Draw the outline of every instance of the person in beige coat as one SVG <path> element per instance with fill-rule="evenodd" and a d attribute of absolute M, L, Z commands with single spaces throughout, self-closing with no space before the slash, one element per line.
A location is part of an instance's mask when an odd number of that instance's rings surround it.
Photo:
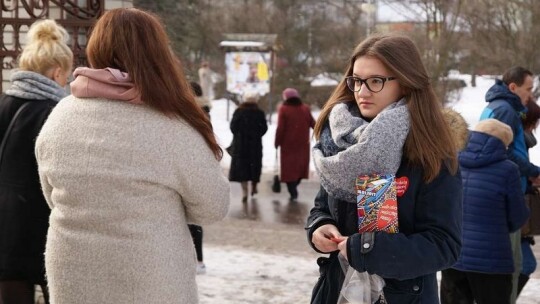
<path fill-rule="evenodd" d="M 91 68 L 77 68 L 74 73 L 75 79 L 71 84 L 72 95 L 60 101 L 43 127 L 36 143 L 36 154 L 42 188 L 51 212 L 45 257 L 52 304 L 121 303 L 198 303 L 198 292 L 195 279 L 196 267 L 195 251 L 187 224 L 210 224 L 223 218 L 229 209 L 229 184 L 219 165 L 222 152 L 215 140 L 208 118 L 195 102 L 188 83 L 169 48 L 166 34 L 161 24 L 154 16 L 137 9 L 117 9 L 106 12 L 96 24 L 87 46 L 87 56 Z"/>

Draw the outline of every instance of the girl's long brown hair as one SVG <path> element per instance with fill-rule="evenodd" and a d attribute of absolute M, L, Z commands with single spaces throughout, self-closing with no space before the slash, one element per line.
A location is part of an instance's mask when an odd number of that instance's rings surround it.
<path fill-rule="evenodd" d="M 203 110 L 195 104 L 194 96 L 182 70 L 179 59 L 175 57 L 169 46 L 169 39 L 161 23 L 157 17 L 149 13 L 133 8 L 127 9 L 116 9 L 106 12 L 97 22 L 88 41 L 86 52 L 91 67 L 97 69 L 111 67 L 128 73 L 141 94 L 141 97 L 145 104 L 166 115 L 183 119 L 201 135 L 218 160 L 222 157 L 223 153 L 216 141 L 210 122 Z"/>
<path fill-rule="evenodd" d="M 349 61 L 345 76 L 352 76 L 353 66 L 357 58 L 364 56 L 372 57 L 381 61 L 397 79 L 401 87 L 405 93 L 405 97 L 410 115 L 410 130 L 404 146 L 404 154 L 411 163 L 421 165 L 425 170 L 424 181 L 431 182 L 440 172 L 442 165 L 446 165 L 452 174 L 456 174 L 458 166 L 456 146 L 449 127 L 442 115 L 442 106 L 435 94 L 417 48 L 410 38 L 398 35 L 389 34 L 387 35 L 372 35 L 365 40 L 356 47 Z M 322 130 L 334 105 L 344 101 L 355 101 L 353 92 L 348 89 L 343 78 L 328 100 L 320 114 L 314 129 L 315 137 L 319 139 Z"/>

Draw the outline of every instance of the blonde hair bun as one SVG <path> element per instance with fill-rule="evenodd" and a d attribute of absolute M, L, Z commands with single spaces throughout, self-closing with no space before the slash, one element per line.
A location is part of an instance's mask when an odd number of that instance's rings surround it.
<path fill-rule="evenodd" d="M 68 35 L 66 30 L 58 25 L 54 20 L 46 19 L 48 20 L 41 20 L 34 23 L 30 28 L 27 34 L 28 44 L 39 42 L 49 42 L 47 41 L 56 42 L 66 42 L 68 38 Z"/>
<path fill-rule="evenodd" d="M 67 31 L 55 21 L 51 19 L 35 21 L 31 26 L 27 34 L 27 43 L 23 48 L 23 50 L 19 57 L 19 68 L 22 70 L 35 72 L 44 75 L 52 68 L 60 67 L 65 71 L 71 72 L 73 61 L 73 54 L 67 43 L 69 37 Z"/>

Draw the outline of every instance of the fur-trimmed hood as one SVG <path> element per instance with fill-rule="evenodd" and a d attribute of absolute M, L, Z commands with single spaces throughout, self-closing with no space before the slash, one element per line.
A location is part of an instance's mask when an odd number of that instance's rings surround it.
<path fill-rule="evenodd" d="M 468 125 L 464 118 L 457 112 L 449 108 L 443 109 L 443 114 L 445 121 L 449 124 L 457 150 L 460 151 L 464 149 L 467 143 L 469 135 Z"/>

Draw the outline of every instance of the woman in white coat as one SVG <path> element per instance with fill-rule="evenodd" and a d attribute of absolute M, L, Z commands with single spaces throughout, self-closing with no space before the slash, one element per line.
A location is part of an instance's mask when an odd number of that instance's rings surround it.
<path fill-rule="evenodd" d="M 177 60 L 169 49 L 168 39 L 160 22 L 152 15 L 136 9 L 117 9 L 105 13 L 95 25 L 86 50 L 90 68 L 77 68 L 74 73 L 75 79 L 71 84 L 72 95 L 62 100 L 50 115 L 37 140 L 36 153 L 43 192 L 52 210 L 47 240 L 45 258 L 52 303 L 198 303 L 195 277 L 196 267 L 195 252 L 187 223 L 208 224 L 221 219 L 227 214 L 229 202 L 229 184 L 218 165 L 222 152 L 215 140 L 209 120 L 196 103 Z"/>

